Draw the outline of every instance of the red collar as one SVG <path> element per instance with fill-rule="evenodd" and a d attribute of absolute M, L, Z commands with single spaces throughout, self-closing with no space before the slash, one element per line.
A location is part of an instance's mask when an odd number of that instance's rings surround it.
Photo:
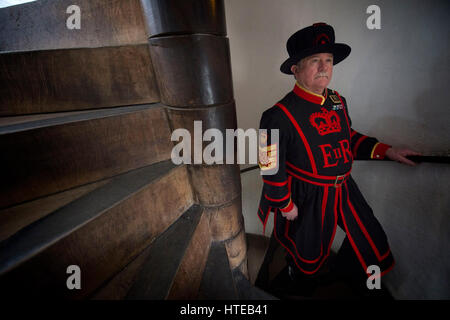
<path fill-rule="evenodd" d="M 294 87 L 293 92 L 301 98 L 306 100 L 315 104 L 323 105 L 327 97 L 327 90 L 325 87 L 325 96 L 316 94 L 300 86 L 297 81 Z"/>

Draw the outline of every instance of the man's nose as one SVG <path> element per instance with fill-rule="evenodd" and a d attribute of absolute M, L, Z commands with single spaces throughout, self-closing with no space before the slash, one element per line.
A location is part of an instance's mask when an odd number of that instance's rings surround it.
<path fill-rule="evenodd" d="M 319 71 L 326 71 L 327 66 L 325 62 L 321 60 L 319 62 Z"/>

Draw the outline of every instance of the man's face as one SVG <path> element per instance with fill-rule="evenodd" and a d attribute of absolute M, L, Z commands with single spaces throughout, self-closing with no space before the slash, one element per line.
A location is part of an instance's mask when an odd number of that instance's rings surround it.
<path fill-rule="evenodd" d="M 323 90 L 327 87 L 332 78 L 333 62 L 333 55 L 329 53 L 319 53 L 307 57 L 301 60 L 298 64 L 291 67 L 291 70 L 295 76 L 296 79 L 299 83 L 301 85 L 307 89 L 317 94 L 322 94 Z"/>

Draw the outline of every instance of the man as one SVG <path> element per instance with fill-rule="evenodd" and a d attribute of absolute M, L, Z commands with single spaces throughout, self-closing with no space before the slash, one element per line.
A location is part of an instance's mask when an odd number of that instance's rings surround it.
<path fill-rule="evenodd" d="M 406 148 L 396 148 L 353 130 L 345 98 L 335 91 L 327 88 L 332 78 L 333 66 L 347 57 L 351 50 L 347 44 L 335 43 L 334 28 L 324 23 L 317 23 L 294 33 L 287 42 L 289 57 L 281 66 L 280 70 L 286 74 L 293 74 L 296 80 L 295 88 L 274 106 L 263 113 L 260 124 L 260 129 L 279 129 L 279 141 L 270 141 L 271 134 L 264 135 L 263 139 L 266 144 L 260 146 L 260 167 L 262 171 L 264 184 L 258 214 L 265 227 L 270 211 L 274 212 L 274 237 L 286 252 L 289 274 L 292 280 L 304 279 L 318 272 L 329 255 L 338 224 L 347 236 L 337 255 L 335 269 L 339 274 L 365 285 L 368 274 L 368 266 L 379 266 L 382 276 L 392 269 L 394 261 L 385 233 L 359 190 L 350 173 L 354 159 L 381 159 L 385 157 L 409 165 L 416 165 L 405 156 L 420 154 Z"/>

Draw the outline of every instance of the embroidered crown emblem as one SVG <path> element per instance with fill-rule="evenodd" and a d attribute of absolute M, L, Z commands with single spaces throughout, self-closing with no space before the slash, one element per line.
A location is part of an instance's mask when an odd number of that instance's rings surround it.
<path fill-rule="evenodd" d="M 323 136 L 327 134 L 341 131 L 340 119 L 336 111 L 332 110 L 328 112 L 323 106 L 320 112 L 312 113 L 309 119 L 311 124 L 317 129 L 319 134 Z"/>

